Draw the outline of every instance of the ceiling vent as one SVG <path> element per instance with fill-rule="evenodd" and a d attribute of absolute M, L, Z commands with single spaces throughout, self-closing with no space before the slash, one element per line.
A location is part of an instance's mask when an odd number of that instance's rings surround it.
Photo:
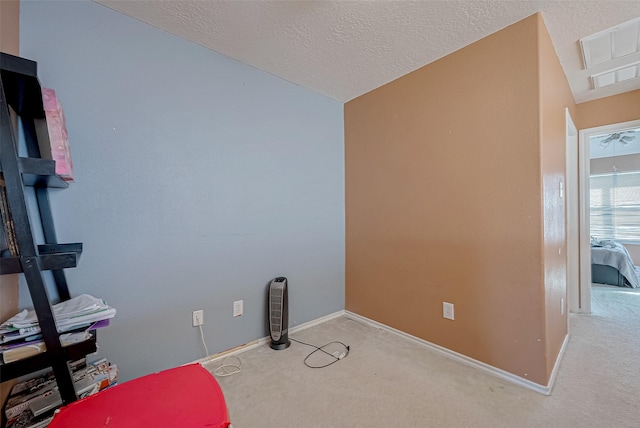
<path fill-rule="evenodd" d="M 640 63 L 638 59 L 640 55 L 640 17 L 587 37 L 580 40 L 585 68 L 590 71 L 590 78 L 592 85 L 592 89 L 598 89 L 634 79 L 640 78 Z"/>
<path fill-rule="evenodd" d="M 593 75 L 591 75 L 593 86 L 596 89 L 600 88 L 624 81 L 640 77 L 640 62 L 634 62 L 636 63 Z"/>
<path fill-rule="evenodd" d="M 635 19 L 609 29 L 584 38 L 580 40 L 585 68 L 589 68 L 615 59 L 622 58 L 640 52 L 640 18 Z"/>

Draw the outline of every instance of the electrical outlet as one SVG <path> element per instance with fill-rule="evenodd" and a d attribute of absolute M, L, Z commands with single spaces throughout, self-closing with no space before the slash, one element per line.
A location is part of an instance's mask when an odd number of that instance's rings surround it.
<path fill-rule="evenodd" d="M 446 319 L 454 320 L 454 304 L 445 302 L 443 302 L 443 317 Z"/>
<path fill-rule="evenodd" d="M 243 316 L 243 300 L 238 300 L 240 301 L 234 301 L 233 306 L 233 317 Z"/>
<path fill-rule="evenodd" d="M 192 318 L 192 322 L 194 327 L 203 325 L 204 324 L 203 319 L 203 310 L 196 310 L 198 311 L 193 311 Z"/>

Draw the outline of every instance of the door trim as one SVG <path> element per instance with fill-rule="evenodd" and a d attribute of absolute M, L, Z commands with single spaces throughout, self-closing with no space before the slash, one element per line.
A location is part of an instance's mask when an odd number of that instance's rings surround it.
<path fill-rule="evenodd" d="M 590 244 L 589 181 L 590 166 L 589 151 L 589 138 L 594 135 L 619 131 L 640 127 L 640 120 L 624 122 L 585 129 L 579 131 L 579 141 L 578 150 L 579 154 L 580 192 L 580 277 L 580 287 L 579 292 L 580 308 L 579 313 L 591 313 L 591 253 Z"/>
<path fill-rule="evenodd" d="M 567 306 L 569 311 L 574 313 L 579 312 L 580 306 L 580 286 L 579 282 L 580 278 L 580 248 L 579 244 L 580 240 L 579 223 L 580 222 L 579 183 L 578 140 L 578 134 L 577 129 L 572 119 L 568 108 L 565 109 L 566 115 L 566 174 L 565 178 L 566 188 L 565 202 L 566 218 L 565 222 L 566 226 L 566 251 L 567 273 Z"/>

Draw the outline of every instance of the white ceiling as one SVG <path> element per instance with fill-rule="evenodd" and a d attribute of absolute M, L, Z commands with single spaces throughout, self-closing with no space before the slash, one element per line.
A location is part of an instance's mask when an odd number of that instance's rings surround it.
<path fill-rule="evenodd" d="M 579 39 L 640 16 L 640 1 L 606 0 L 519 1 L 507 0 L 386 1 L 298 0 L 205 0 L 94 0 L 110 8 L 247 64 L 340 101 L 348 101 L 440 58 L 536 12 L 541 11 L 577 103 L 640 88 L 640 78 L 593 90 L 590 77 L 595 72 L 584 70 Z M 629 59 L 640 62 L 640 52 Z"/>

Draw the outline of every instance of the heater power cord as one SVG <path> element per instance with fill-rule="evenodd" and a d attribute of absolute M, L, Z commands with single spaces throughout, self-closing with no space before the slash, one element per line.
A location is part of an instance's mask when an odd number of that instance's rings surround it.
<path fill-rule="evenodd" d="M 231 355 L 224 358 L 219 366 L 212 371 L 215 376 L 222 377 L 230 376 L 241 372 L 241 362 L 240 358 L 234 355 Z M 204 337 L 202 325 L 199 325 L 200 332 L 202 343 L 206 353 L 205 361 L 202 363 L 205 364 L 212 362 Z"/>
<path fill-rule="evenodd" d="M 221 365 L 214 369 L 213 373 L 215 376 L 222 377 L 230 376 L 241 372 L 241 361 L 239 357 L 232 355 L 223 359 Z M 227 361 L 237 361 L 232 363 Z"/>
<path fill-rule="evenodd" d="M 310 353 L 305 357 L 304 362 L 305 365 L 310 368 L 324 368 L 329 366 L 347 357 L 350 351 L 350 347 L 342 342 L 338 341 L 333 341 L 319 347 L 315 345 L 304 342 L 293 338 L 288 338 L 292 341 L 308 346 L 315 348 L 315 350 Z M 317 352 L 321 352 L 335 359 L 334 360 L 324 365 L 318 366 L 311 365 L 308 363 L 308 359 Z M 343 352 L 336 351 L 332 353 L 326 351 L 325 348 L 333 344 L 337 344 L 342 345 L 346 350 Z"/>

